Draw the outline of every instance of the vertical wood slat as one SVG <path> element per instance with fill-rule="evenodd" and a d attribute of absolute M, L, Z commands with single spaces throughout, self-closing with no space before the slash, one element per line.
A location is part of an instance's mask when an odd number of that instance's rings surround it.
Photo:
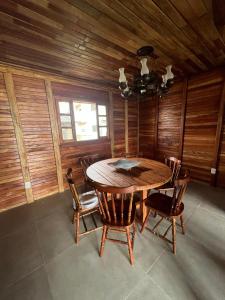
<path fill-rule="evenodd" d="M 20 158 L 20 160 L 24 182 L 31 182 L 30 174 L 29 171 L 28 160 L 27 156 L 26 151 L 23 134 L 21 122 L 20 120 L 18 107 L 14 90 L 14 85 L 12 75 L 11 73 L 4 73 L 4 77 L 6 88 L 7 93 L 13 121 L 17 143 L 18 150 Z M 34 201 L 32 190 L 32 188 L 26 188 L 25 191 L 26 192 L 27 202 L 30 203 Z"/>
<path fill-rule="evenodd" d="M 182 98 L 181 116 L 180 132 L 180 136 L 179 151 L 178 157 L 181 161 L 182 160 L 183 150 L 184 136 L 185 122 L 186 114 L 187 96 L 188 83 L 188 79 L 186 78 L 184 82 Z"/>
<path fill-rule="evenodd" d="M 64 188 L 62 170 L 61 158 L 59 146 L 59 134 L 57 122 L 57 116 L 55 104 L 52 91 L 51 84 L 50 80 L 45 80 L 46 93 L 47 97 L 49 112 L 51 127 L 52 133 L 52 137 L 54 150 L 56 165 L 57 176 L 59 189 L 59 193 L 64 191 Z"/>
<path fill-rule="evenodd" d="M 109 123 L 110 137 L 111 153 L 112 157 L 114 157 L 114 131 L 113 114 L 113 98 L 111 90 L 109 93 Z"/>
<path fill-rule="evenodd" d="M 159 113 L 159 97 L 157 96 L 155 96 L 156 114 L 155 112 L 155 127 L 154 142 L 154 157 L 156 160 L 158 145 L 158 129 Z"/>
<path fill-rule="evenodd" d="M 140 152 L 139 139 L 140 138 L 139 133 L 139 129 L 140 125 L 139 125 L 140 123 L 139 118 L 140 114 L 139 112 L 140 106 L 139 104 L 140 100 L 138 95 L 137 97 L 137 153 L 138 153 Z"/>
<path fill-rule="evenodd" d="M 217 170 L 219 158 L 219 153 L 220 143 L 222 132 L 223 123 L 223 119 L 225 108 L 225 80 L 224 82 L 220 100 L 220 105 L 218 114 L 218 118 L 216 132 L 215 142 L 215 146 L 213 158 L 212 167 L 216 169 L 216 174 L 211 174 L 211 184 L 215 186 L 216 184 L 217 174 Z"/>
<path fill-rule="evenodd" d="M 129 152 L 128 137 L 128 100 L 126 99 L 124 104 L 125 106 L 125 152 L 127 153 Z"/>

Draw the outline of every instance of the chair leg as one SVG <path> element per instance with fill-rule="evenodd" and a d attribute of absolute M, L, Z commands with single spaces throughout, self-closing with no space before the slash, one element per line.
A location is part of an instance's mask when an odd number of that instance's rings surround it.
<path fill-rule="evenodd" d="M 149 210 L 143 224 L 141 229 L 141 233 L 143 233 L 143 231 L 147 223 L 149 216 L 151 212 L 150 208 Z"/>
<path fill-rule="evenodd" d="M 75 221 L 74 224 L 76 223 L 75 233 L 75 243 L 78 244 L 79 240 L 79 235 L 80 227 L 79 229 L 80 225 L 80 217 L 79 213 L 75 213 L 74 218 L 75 219 L 76 217 L 76 222 Z"/>
<path fill-rule="evenodd" d="M 132 250 L 134 247 L 134 243 L 136 231 L 136 225 L 134 221 L 133 225 L 133 229 L 132 238 Z"/>
<path fill-rule="evenodd" d="M 131 265 L 135 264 L 134 263 L 134 259 L 133 255 L 132 244 L 130 236 L 130 231 L 129 227 L 127 228 L 126 229 L 127 238 L 128 246 L 130 261 Z"/>
<path fill-rule="evenodd" d="M 180 218 L 181 226 L 182 230 L 182 234 L 185 234 L 184 224 L 183 215 L 181 215 Z"/>
<path fill-rule="evenodd" d="M 173 247 L 173 253 L 176 254 L 176 220 L 174 217 L 172 220 L 172 233 Z"/>
<path fill-rule="evenodd" d="M 103 254 L 105 241 L 107 232 L 107 226 L 105 225 L 104 224 L 103 228 L 101 241 L 101 245 L 99 255 L 101 258 Z"/>
<path fill-rule="evenodd" d="M 76 213 L 74 211 L 72 218 L 72 224 L 76 223 L 75 222 L 76 217 Z"/>

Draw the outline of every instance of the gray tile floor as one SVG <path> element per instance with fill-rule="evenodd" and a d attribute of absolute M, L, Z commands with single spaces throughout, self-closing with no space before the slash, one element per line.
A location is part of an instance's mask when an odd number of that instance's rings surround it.
<path fill-rule="evenodd" d="M 23 206 L 4 213 L 0 214 L 0 299 L 42 300 L 53 299 L 57 300 L 88 299 L 190 299 L 225 299 L 225 190 L 208 186 L 203 184 L 192 182 L 189 186 L 185 199 L 186 234 L 177 233 L 177 256 L 172 255 L 170 246 L 165 242 L 152 235 L 147 231 L 142 235 L 138 234 L 135 241 L 135 264 L 133 268 L 129 263 L 126 247 L 108 242 L 105 248 L 104 256 L 100 259 L 98 251 L 101 235 L 101 231 L 93 233 L 83 238 L 78 246 L 74 244 L 70 193 L 66 192 L 52 196 L 29 205 Z M 152 217 L 151 223 L 156 222 Z"/>

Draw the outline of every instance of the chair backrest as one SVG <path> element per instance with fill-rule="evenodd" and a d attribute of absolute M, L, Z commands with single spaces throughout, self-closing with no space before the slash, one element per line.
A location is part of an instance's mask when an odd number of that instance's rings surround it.
<path fill-rule="evenodd" d="M 72 170 L 72 168 L 70 168 L 67 170 L 66 177 L 67 181 L 69 185 L 70 190 L 74 201 L 75 202 L 75 206 L 74 209 L 79 210 L 81 209 L 80 199 L 79 198 L 79 194 L 76 188 L 75 183 L 73 179 Z"/>
<path fill-rule="evenodd" d="M 174 212 L 179 209 L 180 206 L 182 202 L 184 195 L 186 191 L 188 182 L 190 182 L 190 170 L 186 169 L 183 174 L 182 178 L 176 179 L 174 184 L 175 186 L 173 196 L 173 203 L 171 209 L 171 213 Z"/>
<path fill-rule="evenodd" d="M 95 182 L 90 183 L 95 189 L 98 197 L 100 210 L 102 215 L 103 220 L 109 223 L 114 224 L 120 224 L 125 226 L 129 224 L 131 221 L 133 205 L 133 195 L 135 190 L 135 186 L 123 187 L 116 187 L 101 185 Z"/>
<path fill-rule="evenodd" d="M 86 173 L 87 168 L 92 164 L 92 162 L 89 156 L 83 156 L 85 157 L 81 157 L 79 160 L 80 164 L 82 168 L 83 174 L 86 181 L 88 180 Z"/>
<path fill-rule="evenodd" d="M 172 176 L 170 182 L 173 183 L 174 183 L 177 178 L 178 178 L 181 166 L 181 160 L 178 159 L 174 157 L 166 157 L 165 159 L 165 163 L 172 171 Z"/>
<path fill-rule="evenodd" d="M 100 160 L 104 159 L 104 157 L 99 154 L 92 154 L 94 155 L 89 155 L 81 157 L 80 157 L 79 161 L 82 168 L 83 174 L 85 178 L 86 182 L 88 179 L 86 173 L 87 168 L 92 164 Z"/>

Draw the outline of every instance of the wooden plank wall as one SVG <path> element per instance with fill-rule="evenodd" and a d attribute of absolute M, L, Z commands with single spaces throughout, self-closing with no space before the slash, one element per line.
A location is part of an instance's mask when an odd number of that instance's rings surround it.
<path fill-rule="evenodd" d="M 217 184 L 222 187 L 225 187 L 225 112 L 223 115 L 223 124 L 221 140 L 219 155 L 218 168 Z"/>
<path fill-rule="evenodd" d="M 85 82 L 75 81 L 45 73 L 24 70 L 17 68 L 0 66 L 0 88 L 0 192 L 1 196 L 0 203 L 0 211 L 39 199 L 67 188 L 65 177 L 66 170 L 71 166 L 74 170 L 74 176 L 78 183 L 84 179 L 78 158 L 85 155 L 98 154 L 103 157 L 111 157 L 113 151 L 116 157 L 127 151 L 132 152 L 137 152 L 138 122 L 138 102 L 134 99 L 128 103 L 118 94 L 108 88 L 92 85 Z M 111 139 L 93 142 L 86 142 L 61 144 L 58 131 L 57 100 L 67 100 L 69 99 L 80 99 L 107 104 L 109 108 L 110 135 Z M 25 189 L 25 182 L 31 182 L 31 188 Z M 15 105 L 15 110 L 11 110 L 11 104 Z M 4 84 L 7 77 L 8 87 Z M 62 176 L 65 181 L 62 185 Z"/>
<path fill-rule="evenodd" d="M 137 141 L 138 133 L 138 100 L 134 99 L 130 100 L 128 100 L 128 152 L 131 153 L 137 153 L 138 151 L 138 145 Z"/>
<path fill-rule="evenodd" d="M 120 94 L 113 93 L 112 98 L 113 96 L 113 121 L 114 141 L 114 156 L 117 157 L 121 156 L 121 154 L 126 152 L 125 137 L 125 103 L 124 99 L 121 98 Z"/>
<path fill-rule="evenodd" d="M 190 77 L 186 85 L 186 81 L 176 83 L 167 96 L 159 100 L 158 109 L 155 100 L 140 102 L 139 118 L 140 126 L 139 136 L 140 151 L 143 151 L 145 156 L 154 157 L 148 154 L 152 153 L 154 148 L 156 148 L 156 159 L 163 160 L 164 156 L 172 156 L 181 157 L 184 167 L 190 168 L 192 178 L 214 184 L 212 179 L 211 168 L 214 168 L 216 151 L 216 134 L 219 125 L 218 120 L 222 97 L 222 92 L 225 80 L 225 71 L 218 69 L 213 71 L 204 73 Z M 218 167 L 216 177 L 216 184 L 225 187 L 225 122 L 223 116 L 223 122 L 218 161 Z M 184 124 L 184 132 L 182 137 L 181 132 L 182 124 Z M 155 126 L 155 120 L 158 120 L 158 126 Z"/>
<path fill-rule="evenodd" d="M 164 162 L 164 156 L 172 156 L 179 157 L 180 132 L 181 114 L 182 102 L 183 82 L 179 82 L 173 86 L 166 97 L 159 99 L 158 118 L 158 133 L 156 154 L 156 158 Z"/>
<path fill-rule="evenodd" d="M 215 140 L 221 94 L 224 78 L 220 72 L 216 73 L 215 72 L 213 77 L 211 73 L 191 78 L 188 84 L 187 101 L 185 127 L 184 138 L 183 165 L 191 169 L 191 173 L 193 178 L 205 181 L 210 183 L 211 179 L 211 171 L 215 147 Z"/>
<path fill-rule="evenodd" d="M 12 117 L 4 80 L 3 73 L 0 73 L 0 196 L 0 210 L 4 210 L 8 207 L 12 207 L 20 205 L 26 203 L 26 195 L 25 193 L 23 176 L 21 168 L 20 160 L 15 133 Z"/>
<path fill-rule="evenodd" d="M 66 171 L 69 167 L 73 167 L 73 173 L 74 177 L 77 182 L 82 182 L 83 178 L 83 175 L 81 167 L 79 163 L 79 158 L 82 156 L 97 154 L 103 157 L 111 157 L 110 141 L 109 140 L 105 141 L 96 141 L 75 143 L 61 144 L 60 148 L 62 167 L 63 176 L 64 180 L 64 187 L 67 188 L 67 185 L 65 181 L 65 177 Z M 90 101 L 94 100 L 98 103 L 103 103 L 109 106 L 109 100 L 108 93 L 100 90 L 96 90 L 79 87 L 74 85 L 68 84 L 57 83 L 53 82 L 52 87 L 53 95 L 57 104 L 57 101 L 69 100 L 74 99 L 82 99 Z"/>
<path fill-rule="evenodd" d="M 140 100 L 139 105 L 139 152 L 142 152 L 144 157 L 150 158 L 154 158 L 155 146 L 155 131 L 157 130 L 156 117 L 155 119 L 156 113 L 156 99 L 148 99 L 146 100 Z"/>
<path fill-rule="evenodd" d="M 38 199 L 58 191 L 58 185 L 56 167 L 53 145 L 51 126 L 44 80 L 40 79 L 34 79 L 26 76 L 14 75 L 13 78 L 15 91 L 22 127 L 27 155 L 30 174 L 31 178 L 31 182 L 34 200 Z"/>

